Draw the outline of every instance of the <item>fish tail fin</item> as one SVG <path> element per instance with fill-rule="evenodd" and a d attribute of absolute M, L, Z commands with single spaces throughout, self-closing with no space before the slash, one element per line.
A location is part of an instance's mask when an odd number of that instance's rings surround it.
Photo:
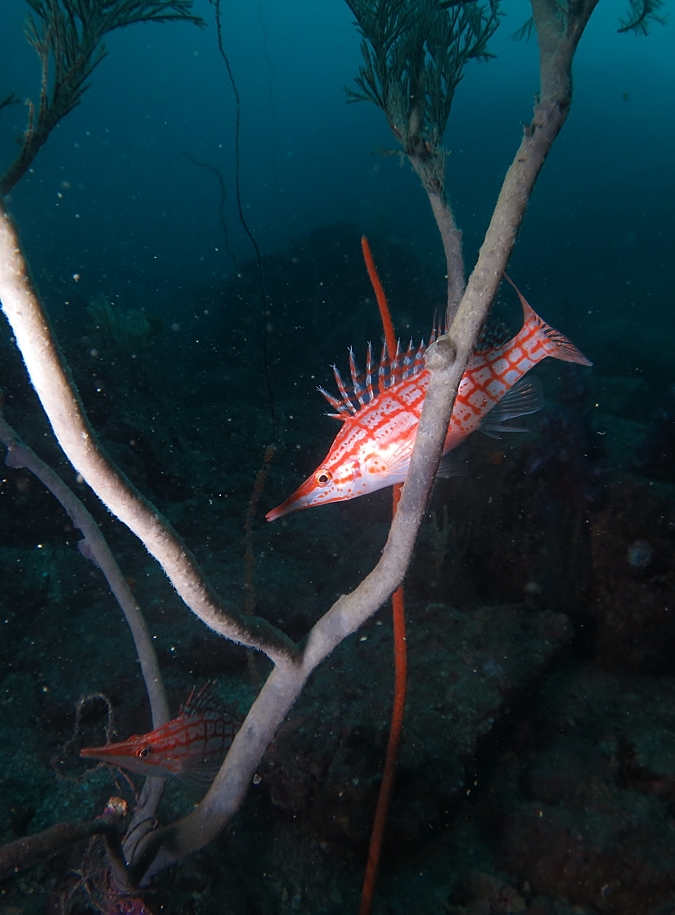
<path fill-rule="evenodd" d="M 547 324 L 531 307 L 509 276 L 505 272 L 504 277 L 516 291 L 522 305 L 524 316 L 524 324 L 529 328 L 536 331 L 537 336 L 547 356 L 561 360 L 586 366 L 592 366 L 592 362 L 564 335 Z"/>
<path fill-rule="evenodd" d="M 592 366 L 592 362 L 564 335 L 547 324 L 525 303 L 526 308 L 531 312 L 531 316 L 526 315 L 526 319 L 536 322 L 538 336 L 548 356 L 567 362 L 588 366 Z"/>

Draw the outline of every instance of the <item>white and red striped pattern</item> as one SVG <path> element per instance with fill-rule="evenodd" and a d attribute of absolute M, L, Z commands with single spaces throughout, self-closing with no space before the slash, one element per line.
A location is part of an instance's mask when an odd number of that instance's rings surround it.
<path fill-rule="evenodd" d="M 320 389 L 337 413 L 332 414 L 344 422 L 325 460 L 291 497 L 265 516 L 271 521 L 298 509 L 350 499 L 405 480 L 430 376 L 424 365 L 425 346 L 423 342 L 417 350 L 410 346 L 404 356 L 399 350 L 390 366 L 384 350 L 378 373 L 377 394 L 372 383 L 372 353 L 369 346 L 365 376 L 360 376 L 350 350 L 351 392 L 347 389 L 338 371 L 334 368 L 341 399 L 336 398 Z M 518 292 L 524 313 L 524 323 L 520 332 L 509 342 L 473 354 L 460 384 L 444 447 L 447 454 L 476 429 L 489 413 L 533 366 L 548 356 L 588 366 L 592 364 L 568 339 L 545 323 Z"/>
<path fill-rule="evenodd" d="M 144 735 L 133 735 L 124 741 L 100 747 L 86 747 L 79 752 L 82 758 L 98 760 L 144 776 L 176 776 L 203 783 L 210 782 L 217 771 L 239 728 L 240 722 L 209 700 L 207 684 L 196 696 L 192 693 L 177 717 L 164 725 Z"/>

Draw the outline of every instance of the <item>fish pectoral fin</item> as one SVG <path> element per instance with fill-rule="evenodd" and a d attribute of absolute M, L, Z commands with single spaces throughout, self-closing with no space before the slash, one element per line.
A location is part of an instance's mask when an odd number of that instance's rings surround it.
<path fill-rule="evenodd" d="M 199 762 L 193 765 L 184 765 L 177 774 L 180 780 L 195 787 L 204 788 L 208 788 L 211 784 L 221 768 L 222 760 L 219 762 L 210 762 L 206 764 Z"/>
<path fill-rule="evenodd" d="M 390 466 L 388 474 L 392 484 L 404 482 L 410 465 L 410 453 L 405 458 L 401 458 Z"/>
<path fill-rule="evenodd" d="M 485 416 L 478 427 L 486 436 L 499 439 L 501 432 L 523 432 L 530 431 L 525 427 L 508 426 L 502 425 L 509 420 L 534 413 L 542 409 L 544 402 L 542 385 L 538 378 L 531 378 L 527 377 L 521 379 Z"/>
<path fill-rule="evenodd" d="M 412 443 L 405 442 L 395 448 L 385 451 L 375 451 L 364 458 L 363 465 L 367 473 L 377 475 L 387 479 L 387 485 L 405 481 L 412 451 Z"/>

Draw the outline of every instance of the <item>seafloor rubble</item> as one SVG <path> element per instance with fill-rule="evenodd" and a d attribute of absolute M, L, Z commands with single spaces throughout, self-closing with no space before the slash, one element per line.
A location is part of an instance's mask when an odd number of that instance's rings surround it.
<path fill-rule="evenodd" d="M 672 662 L 675 634 L 675 490 L 668 458 L 672 417 L 667 396 L 650 416 L 641 407 L 660 379 L 610 374 L 601 341 L 574 340 L 602 365 L 593 373 L 557 364 L 541 366 L 548 405 L 529 422 L 533 432 L 496 441 L 476 436 L 458 457 L 463 475 L 438 481 L 406 586 L 410 679 L 405 730 L 375 912 L 429 915 L 672 915 L 675 911 L 675 685 Z M 245 603 L 243 518 L 271 431 L 264 396 L 252 267 L 225 291 L 194 291 L 209 313 L 199 331 L 210 345 L 196 349 L 186 329 L 174 331 L 149 314 L 143 339 L 96 326 L 86 302 L 54 306 L 56 323 L 83 398 L 109 452 L 183 534 L 221 594 L 241 607 Z M 393 665 L 388 611 L 384 609 L 317 671 L 265 759 L 242 810 L 222 839 L 157 882 L 145 900 L 153 911 L 171 913 L 338 913 L 355 912 L 386 741 Z M 76 550 L 77 534 L 48 494 L 25 471 L 3 470 L 0 500 L 0 842 L 34 832 L 60 820 L 95 816 L 112 792 L 134 798 L 126 781 L 80 762 L 73 736 L 74 709 L 80 696 L 101 692 L 111 700 L 119 736 L 149 729 L 149 718 L 129 635 L 100 575 Z M 322 231 L 265 263 L 269 292 L 280 310 L 270 332 L 279 439 L 260 508 L 266 510 L 286 497 L 325 453 L 333 429 L 317 425 L 323 407 L 313 385 L 329 385 L 328 364 L 378 332 L 354 232 L 343 228 Z M 245 713 L 267 664 L 220 640 L 190 616 L 141 547 L 92 500 L 59 458 L 6 333 L 0 340 L 7 417 L 80 493 L 98 519 L 148 618 L 175 710 L 194 684 L 215 678 L 217 693 L 239 714 Z M 272 525 L 257 521 L 253 533 L 257 610 L 296 637 L 373 566 L 386 535 L 391 500 L 386 493 L 296 515 Z M 96 846 L 73 851 L 0 884 L 0 915 L 97 911 L 103 861 Z M 407 301 L 435 302 L 419 264 L 402 254 L 382 266 L 383 278 Z M 174 781 L 167 792 L 162 816 L 173 818 L 195 803 L 195 789 Z M 104 738 L 105 706 L 93 702 L 78 740 L 91 744 Z M 336 336 L 320 332 L 327 310 L 338 315 Z M 393 303 L 395 321 L 407 334 L 411 318 Z"/>

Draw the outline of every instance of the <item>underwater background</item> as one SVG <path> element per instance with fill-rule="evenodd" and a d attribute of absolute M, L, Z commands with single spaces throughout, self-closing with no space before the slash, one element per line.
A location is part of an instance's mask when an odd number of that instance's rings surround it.
<path fill-rule="evenodd" d="M 655 24 L 647 37 L 617 33 L 621 3 L 600 0 L 575 57 L 574 107 L 535 187 L 508 271 L 538 313 L 573 341 L 595 364 L 592 369 L 549 361 L 534 371 L 544 381 L 545 408 L 525 421 L 531 431 L 499 440 L 474 435 L 462 449 L 463 475 L 437 481 L 406 585 L 410 666 L 405 729 L 376 900 L 375 912 L 465 915 L 672 915 L 675 911 L 675 380 L 675 30 Z M 242 0 L 222 6 L 223 40 L 241 97 L 240 184 L 244 217 L 260 249 L 267 303 L 261 304 L 259 263 L 238 215 L 235 190 L 234 102 L 208 2 L 194 3 L 207 26 L 141 24 L 113 33 L 81 104 L 63 120 L 7 201 L 87 412 L 112 458 L 182 534 L 220 594 L 243 610 L 247 600 L 245 553 L 254 556 L 255 610 L 299 640 L 340 594 L 354 588 L 378 561 L 391 518 L 389 492 L 302 512 L 268 525 L 263 515 L 290 495 L 323 458 L 336 432 L 316 385 L 333 391 L 332 362 L 346 370 L 349 345 L 362 361 L 367 343 L 381 340 L 380 321 L 361 255 L 360 235 L 368 234 L 400 336 L 426 337 L 445 296 L 445 257 L 428 201 L 409 165 L 375 151 L 395 147 L 384 117 L 371 103 L 345 103 L 360 63 L 359 36 L 346 3 Z M 111 701 L 118 739 L 151 729 L 145 694 L 126 624 L 101 575 L 76 549 L 79 537 L 56 501 L 27 472 L 3 467 L 0 476 L 0 844 L 64 820 L 96 817 L 112 792 L 134 795 L 117 773 L 78 760 L 79 746 L 104 742 L 105 709 L 94 702 L 77 745 L 71 740 L 79 698 L 101 692 Z M 221 839 L 159 880 L 145 901 L 152 911 L 198 913 L 356 912 L 387 738 L 393 674 L 390 610 L 386 606 L 318 669 L 268 755 L 241 811 Z M 52 437 L 3 317 L 0 327 L 0 378 L 6 418 L 78 493 L 97 518 L 148 620 L 175 714 L 195 684 L 212 680 L 221 699 L 243 716 L 269 667 L 219 638 L 191 615 L 139 543 L 78 483 Z M 490 47 L 495 59 L 468 65 L 449 116 L 446 186 L 471 268 L 539 87 L 536 44 L 511 38 L 530 14 L 527 3 L 509 0 Z M 0 915 L 102 911 L 94 887 L 101 862 L 96 849 L 80 847 L 0 884 Z M 4 0 L 0 6 L 0 95 L 38 96 L 40 67 L 22 33 L 26 2 Z M 0 112 L 0 172 L 13 160 L 27 111 L 18 104 Z M 199 791 L 174 779 L 169 784 L 161 816 L 173 820 L 199 800 Z M 248 541 L 244 522 L 268 443 L 276 444 Z M 494 311 L 518 330 L 521 318 L 514 292 L 503 289 Z M 271 420 L 265 361 L 273 393 L 275 426 Z"/>

